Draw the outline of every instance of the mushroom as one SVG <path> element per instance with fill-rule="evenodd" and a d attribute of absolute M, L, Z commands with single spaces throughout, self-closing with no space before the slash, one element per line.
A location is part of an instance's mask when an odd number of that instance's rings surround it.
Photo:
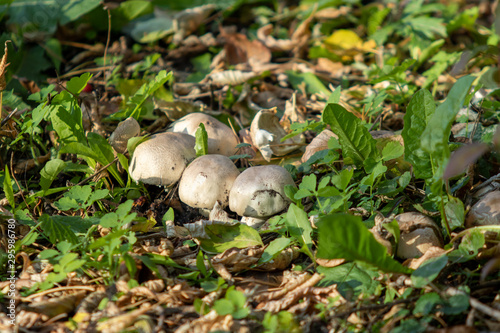
<path fill-rule="evenodd" d="M 443 241 L 439 228 L 433 220 L 422 213 L 416 212 L 408 212 L 396 216 L 400 229 L 401 235 L 397 249 L 396 254 L 399 258 L 406 259 L 420 257 L 430 248 L 434 246 L 439 247 L 443 247 Z"/>
<path fill-rule="evenodd" d="M 152 136 L 146 141 L 138 145 L 133 154 L 129 168 L 131 178 L 137 182 L 142 181 L 143 183 L 161 186 L 170 186 L 179 180 L 187 164 L 197 156 L 194 149 L 195 141 L 194 137 L 187 134 L 179 133 L 167 133 L 156 134 Z"/>
<path fill-rule="evenodd" d="M 198 128 L 200 123 L 203 123 L 208 137 L 208 154 L 219 154 L 227 156 L 230 156 L 235 154 L 237 150 L 236 146 L 239 144 L 238 138 L 230 127 L 219 121 L 215 118 L 209 115 L 202 113 L 191 113 L 174 122 L 168 130 L 170 132 L 186 133 L 194 136 Z"/>
<path fill-rule="evenodd" d="M 266 218 L 276 214 L 287 208 L 290 202 L 286 196 L 284 190 L 285 185 L 294 185 L 294 182 L 287 170 L 280 166 L 274 165 L 267 165 L 265 166 L 257 166 L 248 168 L 239 175 L 234 182 L 229 195 L 229 206 L 230 210 L 243 217 L 242 222 L 254 227 L 258 227 L 266 221 Z"/>
<path fill-rule="evenodd" d="M 500 191 L 492 191 L 486 195 L 474 205 L 472 207 L 469 212 L 467 216 L 466 222 L 466 226 L 469 227 L 485 225 L 500 225 Z"/>
<path fill-rule="evenodd" d="M 109 138 L 110 145 L 115 149 L 115 151 L 122 154 L 126 152 L 128 140 L 133 137 L 140 135 L 140 124 L 132 117 L 130 117 L 120 122 L 114 131 Z"/>
<path fill-rule="evenodd" d="M 185 170 L 181 178 L 179 185 L 179 196 L 181 201 L 192 207 L 203 209 L 211 209 L 218 200 L 222 208 L 227 207 L 229 200 L 229 194 L 234 181 L 240 173 L 232 161 L 226 156 L 213 154 L 201 156 L 195 159 Z"/>
<path fill-rule="evenodd" d="M 288 139 L 283 142 L 281 140 L 287 133 L 280 124 L 278 119 L 275 114 L 275 109 L 260 110 L 252 121 L 250 131 L 254 146 L 260 150 L 264 159 L 269 162 L 273 154 L 277 156 L 283 156 L 299 148 L 305 140 L 305 136 L 301 134 Z"/>

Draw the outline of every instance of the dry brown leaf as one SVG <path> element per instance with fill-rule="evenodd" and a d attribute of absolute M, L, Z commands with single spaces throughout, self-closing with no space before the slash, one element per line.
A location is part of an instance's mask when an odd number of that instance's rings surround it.
<path fill-rule="evenodd" d="M 307 51 L 307 47 L 309 43 L 310 39 L 311 33 L 309 29 L 309 25 L 313 19 L 317 8 L 317 4 L 315 4 L 314 8 L 309 17 L 304 20 L 291 35 L 291 39 L 294 44 L 294 46 L 292 50 L 294 57 L 299 58 L 303 58 L 303 57 Z"/>
<path fill-rule="evenodd" d="M 447 251 L 439 247 L 433 246 L 432 245 L 420 258 L 416 259 L 410 259 L 405 262 L 408 266 L 408 267 L 412 269 L 416 269 L 421 266 L 424 262 L 430 259 L 438 257 L 446 253 Z"/>
<path fill-rule="evenodd" d="M 50 159 L 51 154 L 47 153 L 46 155 L 40 156 L 35 159 L 24 160 L 17 163 L 14 167 L 14 174 L 20 174 L 28 171 L 35 167 L 38 164 L 42 164 L 46 162 Z"/>
<path fill-rule="evenodd" d="M 57 315 L 63 314 L 67 314 L 73 311 L 76 307 L 79 302 L 84 298 L 88 291 L 80 291 L 70 295 L 66 295 L 35 302 L 27 305 L 27 309 L 30 311 L 40 313 L 47 316 L 51 318 Z"/>
<path fill-rule="evenodd" d="M 140 316 L 151 310 L 152 306 L 146 303 L 139 309 L 123 314 L 115 316 L 110 318 L 105 321 L 102 321 L 97 324 L 97 329 L 103 333 L 107 333 L 122 332 L 134 323 L 137 319 Z"/>
<path fill-rule="evenodd" d="M 150 280 L 143 283 L 143 286 L 154 292 L 160 292 L 164 290 L 165 288 L 165 282 L 161 279 L 157 279 L 153 280 Z"/>
<path fill-rule="evenodd" d="M 345 259 L 330 259 L 316 258 L 316 263 L 321 266 L 326 267 L 336 267 L 344 263 L 345 261 Z"/>
<path fill-rule="evenodd" d="M 211 82 L 215 85 L 222 86 L 228 85 L 232 85 L 232 86 L 241 84 L 257 76 L 258 74 L 251 72 L 245 72 L 238 70 L 227 70 L 225 71 L 211 73 L 208 77 Z"/>
<path fill-rule="evenodd" d="M 215 256 L 211 259 L 211 263 L 215 266 L 216 265 L 223 265 L 228 271 L 233 272 L 238 272 L 243 270 L 248 269 L 253 265 L 257 263 L 261 256 L 264 251 L 264 248 L 259 246 L 252 246 L 254 247 L 243 248 L 245 249 L 232 248 L 225 251 Z"/>
<path fill-rule="evenodd" d="M 259 40 L 249 41 L 245 34 L 237 33 L 228 33 L 221 27 L 221 35 L 225 41 L 224 45 L 225 57 L 228 64 L 233 65 L 244 63 L 248 63 L 251 67 L 255 64 L 262 64 L 269 63 L 272 56 L 270 50 L 263 44 Z"/>
<path fill-rule="evenodd" d="M 320 288 L 322 287 L 314 287 L 323 277 L 322 275 L 315 273 L 315 274 L 298 286 L 292 289 L 288 289 L 286 285 L 281 287 L 286 290 L 286 292 L 283 298 L 261 302 L 256 308 L 265 311 L 269 311 L 274 313 L 288 309 L 297 304 L 300 300 L 308 299 L 315 303 L 329 303 L 328 298 L 337 298 L 336 305 L 344 303 L 345 301 L 336 289 L 336 285 L 332 285 L 328 287 Z M 261 300 L 264 295 L 259 295 Z M 274 296 L 273 294 L 269 294 L 269 296 Z"/>
<path fill-rule="evenodd" d="M 280 124 L 284 129 L 284 130 L 288 132 L 291 130 L 290 127 L 292 123 L 305 123 L 306 117 L 304 113 L 300 111 L 298 106 L 296 102 L 296 95 L 295 91 L 289 101 L 288 99 L 285 104 L 285 111 L 283 115 L 280 120 Z"/>
<path fill-rule="evenodd" d="M 5 76 L 6 69 L 10 64 L 11 63 L 7 63 L 8 51 L 7 43 L 12 41 L 8 40 L 5 43 L 4 54 L 0 62 L 0 92 L 6 89 L 6 83 Z"/>
<path fill-rule="evenodd" d="M 262 265 L 258 266 L 258 270 L 272 271 L 273 270 L 283 270 L 287 268 L 292 262 L 294 260 L 299 257 L 300 251 L 297 247 L 289 247 L 284 250 L 278 254 L 278 256 L 269 262 Z"/>
<path fill-rule="evenodd" d="M 178 44 L 187 36 L 194 32 L 203 22 L 212 12 L 215 8 L 215 5 L 209 4 L 184 10 L 176 14 L 173 20 L 173 28 L 174 32 L 173 41 L 174 44 Z"/>
<path fill-rule="evenodd" d="M 313 139 L 305 148 L 305 152 L 302 157 L 301 161 L 304 163 L 305 162 L 312 156 L 317 152 L 323 150 L 328 149 L 328 142 L 331 137 L 334 137 L 338 139 L 338 136 L 331 131 L 329 130 L 323 130 L 320 134 Z"/>
<path fill-rule="evenodd" d="M 254 297 L 254 301 L 260 302 L 268 300 L 272 300 L 280 298 L 288 292 L 296 288 L 305 282 L 310 279 L 311 275 L 307 272 L 285 271 L 283 274 L 283 280 L 280 287 L 275 291 L 269 291 L 265 293 L 260 294 Z"/>
<path fill-rule="evenodd" d="M 290 39 L 276 39 L 271 36 L 273 29 L 273 24 L 269 24 L 262 27 L 257 30 L 257 36 L 260 41 L 268 48 L 273 51 L 289 51 L 293 49 L 296 43 Z"/>
<path fill-rule="evenodd" d="M 220 331 L 231 332 L 233 324 L 233 319 L 231 315 L 219 316 L 214 309 L 204 316 L 193 321 L 187 323 L 181 326 L 175 330 L 175 333 L 200 333 L 216 331 Z"/>

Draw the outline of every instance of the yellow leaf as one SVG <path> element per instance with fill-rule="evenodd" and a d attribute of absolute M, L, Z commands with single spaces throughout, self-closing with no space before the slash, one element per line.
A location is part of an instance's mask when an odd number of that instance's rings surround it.
<path fill-rule="evenodd" d="M 352 49 L 354 48 L 358 48 L 362 46 L 362 41 L 360 37 L 354 32 L 350 30 L 341 29 L 336 31 L 329 37 L 325 40 L 325 44 L 335 49 L 346 50 Z"/>

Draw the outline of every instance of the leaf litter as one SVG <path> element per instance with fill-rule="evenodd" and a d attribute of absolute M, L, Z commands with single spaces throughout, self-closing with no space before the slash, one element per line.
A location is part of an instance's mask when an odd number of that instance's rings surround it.
<path fill-rule="evenodd" d="M 500 317 L 498 225 L 476 226 L 472 212 L 479 196 L 498 193 L 498 84 L 496 63 L 498 36 L 490 23 L 499 19 L 489 4 L 458 5 L 427 1 L 413 3 L 344 3 L 339 7 L 302 2 L 294 6 L 237 3 L 199 6 L 132 1 L 87 6 L 75 0 L 80 16 L 65 7 L 36 31 L 16 35 L 15 20 L 24 6 L 2 5 L 5 49 L 0 65 L 2 179 L 5 196 L 1 200 L 2 262 L 19 272 L 14 298 L 9 296 L 8 270 L 2 273 L 1 289 L 5 300 L 15 299 L 15 325 L 21 330 L 122 332 L 127 330 L 176 332 L 257 331 L 454 331 L 499 330 Z M 134 183 L 128 175 L 130 153 L 150 134 L 164 131 L 170 123 L 194 112 L 204 112 L 227 124 L 242 142 L 233 158 L 239 168 L 268 163 L 286 166 L 297 184 L 284 189 L 291 205 L 283 214 L 270 218 L 259 231 L 235 221 L 238 216 L 217 206 L 207 220 L 179 200 L 176 186 L 161 188 Z M 420 257 L 406 259 L 392 255 L 402 239 L 419 227 L 395 223 L 392 214 L 417 211 L 433 218 L 432 229 L 443 235 L 444 243 L 428 247 Z M 106 139 L 126 118 L 138 121 L 131 135 L 113 149 Z M 6 302 L 0 320 L 0 329 L 12 329 Z M 8 256 L 13 248 L 7 240 L 14 229 L 16 257 Z M 196 142 L 206 146 L 208 138 L 199 135 Z M 263 113 L 270 116 L 264 123 L 257 122 Z M 32 5 L 43 12 L 44 4 Z"/>

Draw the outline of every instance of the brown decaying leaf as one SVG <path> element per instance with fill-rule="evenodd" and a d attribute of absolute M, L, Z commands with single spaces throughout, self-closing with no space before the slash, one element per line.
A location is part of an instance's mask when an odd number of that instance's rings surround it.
<path fill-rule="evenodd" d="M 225 41 L 224 45 L 225 57 L 226 60 L 229 65 L 234 65 L 242 63 L 247 63 L 251 66 L 255 64 L 264 64 L 270 62 L 272 56 L 270 50 L 258 40 L 249 41 L 245 34 L 237 33 L 227 33 L 221 26 L 220 32 Z"/>
<path fill-rule="evenodd" d="M 297 304 L 301 300 L 308 300 L 315 304 L 320 303 L 328 303 L 327 298 L 337 298 L 336 305 L 339 305 L 346 302 L 345 301 L 336 289 L 336 285 L 332 285 L 328 287 L 313 287 L 324 277 L 321 275 L 316 273 L 312 276 L 306 273 L 305 279 L 301 276 L 302 284 L 296 285 L 295 281 L 292 281 L 292 289 L 288 284 L 284 284 L 280 287 L 286 292 L 278 294 L 284 297 L 277 299 L 277 293 L 273 292 L 259 295 L 258 299 L 262 302 L 256 308 L 265 311 L 269 311 L 274 313 L 288 309 Z M 303 310 L 299 306 L 296 310 Z"/>
<path fill-rule="evenodd" d="M 262 270 L 268 271 L 279 270 L 283 270 L 287 268 L 291 264 L 293 260 L 297 259 L 300 253 L 299 249 L 295 247 L 289 247 L 279 253 L 278 256 L 269 262 L 259 266 L 257 269 Z"/>
<path fill-rule="evenodd" d="M 40 156 L 35 159 L 24 160 L 17 163 L 14 167 L 14 174 L 20 174 L 28 171 L 35 167 L 38 164 L 42 164 L 46 162 L 50 159 L 50 153 L 45 154 L 47 155 Z"/>
<path fill-rule="evenodd" d="M 0 62 L 0 92 L 6 89 L 6 85 L 5 75 L 6 69 L 9 65 L 9 63 L 7 63 L 8 51 L 7 43 L 11 41 L 9 40 L 8 39 L 5 43 L 4 54 Z"/>
<path fill-rule="evenodd" d="M 214 309 L 207 314 L 191 322 L 186 323 L 175 330 L 175 333 L 196 333 L 207 332 L 220 331 L 229 332 L 233 331 L 232 327 L 234 323 L 233 319 L 231 315 L 219 316 Z"/>
<path fill-rule="evenodd" d="M 336 134 L 329 130 L 323 130 L 320 134 L 313 139 L 305 148 L 305 152 L 302 156 L 301 160 L 303 163 L 305 162 L 312 156 L 317 152 L 321 151 L 322 150 L 328 149 L 328 142 L 331 137 L 333 137 L 338 138 Z"/>
<path fill-rule="evenodd" d="M 73 311 L 87 293 L 87 291 L 80 291 L 75 293 L 58 297 L 46 299 L 28 304 L 26 307 L 29 311 L 40 313 L 49 317 L 50 318 L 62 314 L 67 314 Z"/>
<path fill-rule="evenodd" d="M 174 44 L 178 44 L 187 36 L 195 31 L 211 13 L 215 9 L 215 5 L 211 4 L 201 6 L 184 10 L 175 15 L 173 22 L 173 28 L 174 32 L 173 41 Z"/>
<path fill-rule="evenodd" d="M 409 259 L 403 263 L 406 265 L 410 268 L 412 269 L 416 269 L 422 265 L 425 262 L 430 259 L 439 257 L 448 252 L 449 252 L 439 247 L 433 246 L 432 246 L 419 258 L 415 259 Z"/>
<path fill-rule="evenodd" d="M 296 42 L 292 40 L 288 39 L 276 39 L 271 35 L 273 30 L 272 24 L 269 24 L 262 27 L 257 30 L 257 36 L 260 41 L 268 48 L 273 51 L 289 51 L 293 49 L 296 44 Z"/>
<path fill-rule="evenodd" d="M 461 147 L 452 153 L 443 175 L 443 179 L 446 180 L 457 176 L 463 173 L 469 165 L 476 162 L 489 148 L 487 144 L 481 143 L 473 143 Z"/>

